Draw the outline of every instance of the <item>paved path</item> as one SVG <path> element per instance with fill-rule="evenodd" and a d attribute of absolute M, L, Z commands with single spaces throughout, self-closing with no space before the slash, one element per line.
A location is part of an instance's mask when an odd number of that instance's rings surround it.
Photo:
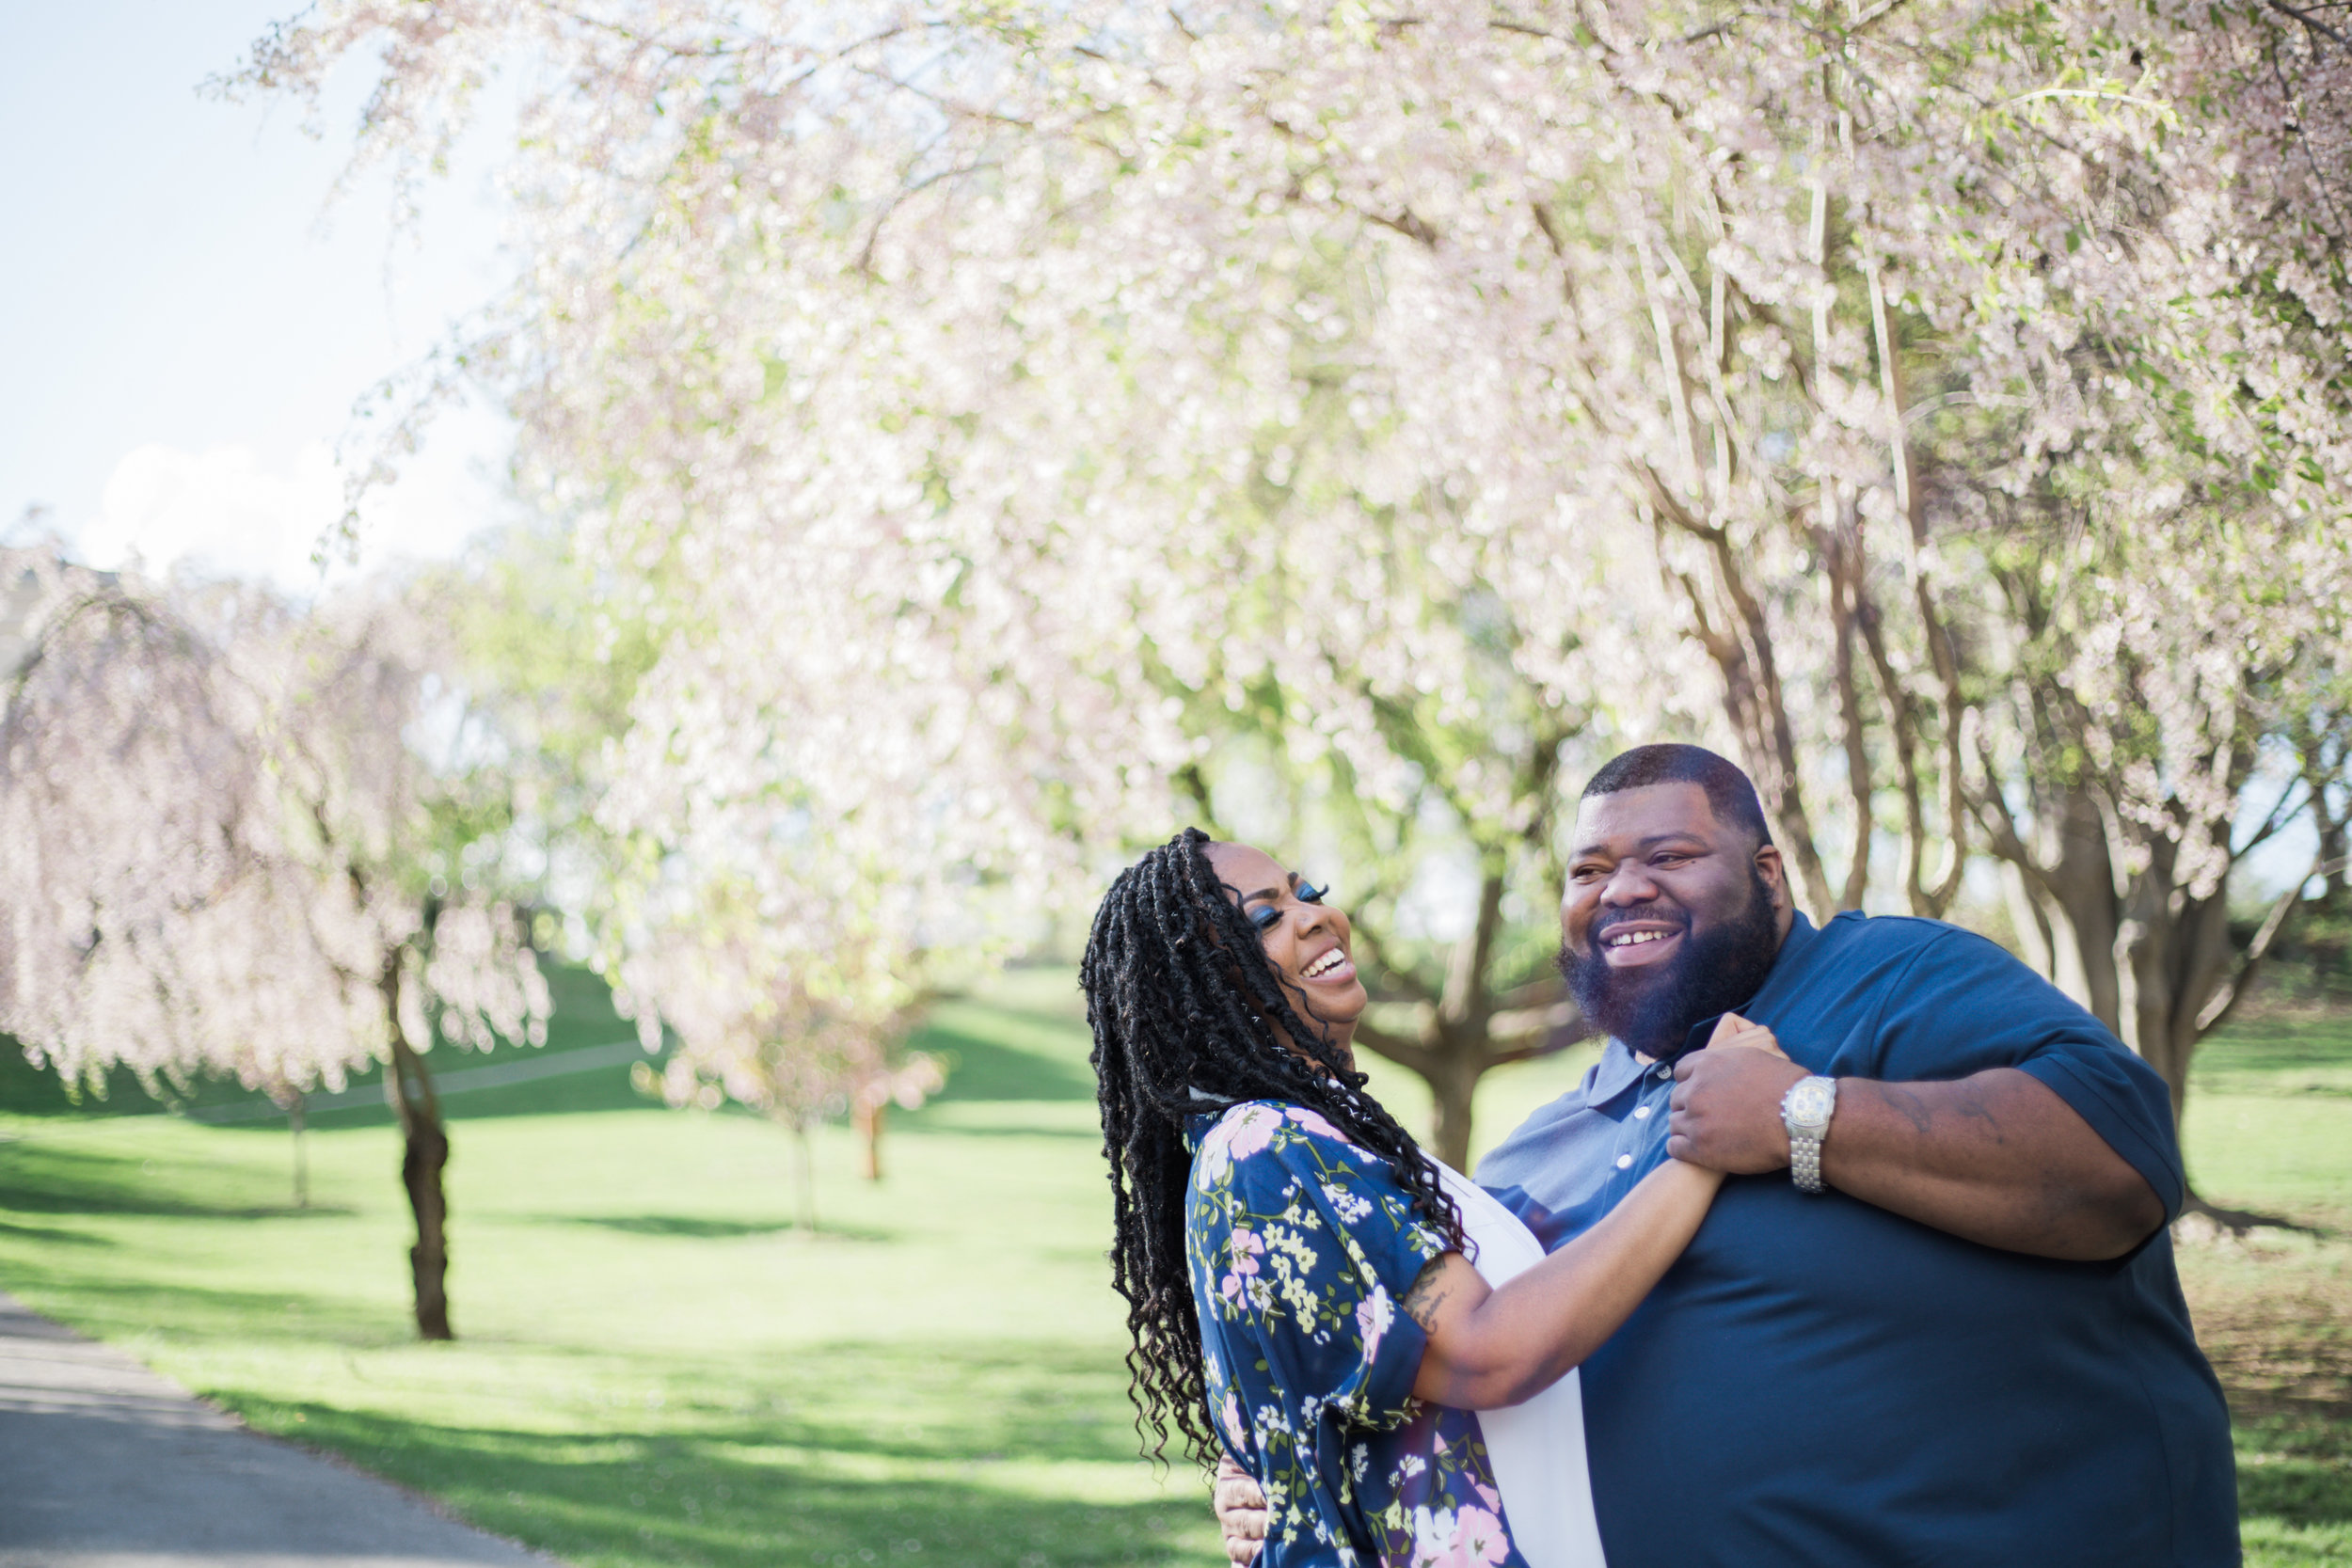
<path fill-rule="evenodd" d="M 119 1352 L 74 1335 L 0 1292 L 0 1568 L 552 1568 L 549 1560 L 446 1519 L 408 1493 L 250 1432 Z"/>

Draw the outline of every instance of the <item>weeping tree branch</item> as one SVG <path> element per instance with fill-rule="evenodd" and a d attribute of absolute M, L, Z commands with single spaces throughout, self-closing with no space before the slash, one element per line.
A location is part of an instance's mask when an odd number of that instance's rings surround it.
<path fill-rule="evenodd" d="M 2195 1024 L 2200 1039 L 2217 1029 L 2232 1016 L 2249 990 L 2251 979 L 2303 901 L 2302 891 L 2313 878 L 2332 877 L 2352 865 L 2352 857 L 2316 860 L 2311 868 L 2275 901 L 2231 977 L 2218 988 L 2197 1015 Z"/>

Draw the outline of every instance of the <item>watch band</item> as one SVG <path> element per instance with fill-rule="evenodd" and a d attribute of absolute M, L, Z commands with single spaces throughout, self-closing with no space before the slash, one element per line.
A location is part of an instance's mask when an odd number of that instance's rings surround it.
<path fill-rule="evenodd" d="M 1810 1074 L 1788 1088 L 1781 1103 L 1782 1119 L 1790 1142 L 1790 1178 L 1799 1190 L 1812 1196 L 1826 1192 L 1821 1172 L 1821 1149 L 1835 1108 L 1836 1085 L 1833 1078 Z"/>
<path fill-rule="evenodd" d="M 1821 1140 L 1813 1134 L 1792 1135 L 1790 1170 L 1793 1182 L 1799 1190 L 1811 1195 L 1820 1195 L 1826 1190 L 1820 1175 Z"/>

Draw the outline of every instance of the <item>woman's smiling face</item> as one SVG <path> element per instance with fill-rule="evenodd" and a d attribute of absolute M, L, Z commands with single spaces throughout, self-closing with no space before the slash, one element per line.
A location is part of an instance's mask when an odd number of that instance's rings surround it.
<path fill-rule="evenodd" d="M 1345 1052 L 1369 998 L 1352 958 L 1352 927 L 1344 913 L 1323 901 L 1323 891 L 1288 871 L 1262 850 L 1239 844 L 1215 843 L 1203 849 L 1221 882 L 1261 934 L 1263 947 L 1305 1018 L 1332 1026 L 1333 1043 Z"/>

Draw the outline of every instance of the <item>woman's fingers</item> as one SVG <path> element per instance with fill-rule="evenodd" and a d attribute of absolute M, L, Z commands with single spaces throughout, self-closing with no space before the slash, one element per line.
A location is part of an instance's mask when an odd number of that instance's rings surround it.
<path fill-rule="evenodd" d="M 1268 1523 L 1264 1495 L 1256 1481 L 1227 1454 L 1221 1457 L 1213 1488 L 1213 1504 L 1228 1558 L 1238 1568 L 1248 1568 L 1259 1556 Z"/>
<path fill-rule="evenodd" d="M 1778 1045 L 1776 1037 L 1771 1030 L 1759 1027 L 1723 1042 L 1729 1048 L 1759 1050 L 1784 1060 L 1788 1059 L 1785 1053 Z"/>
<path fill-rule="evenodd" d="M 1726 1012 L 1720 1018 L 1708 1039 L 1708 1049 L 1729 1048 L 1762 1050 L 1772 1055 L 1787 1059 L 1772 1029 L 1753 1022 L 1735 1013 Z"/>

